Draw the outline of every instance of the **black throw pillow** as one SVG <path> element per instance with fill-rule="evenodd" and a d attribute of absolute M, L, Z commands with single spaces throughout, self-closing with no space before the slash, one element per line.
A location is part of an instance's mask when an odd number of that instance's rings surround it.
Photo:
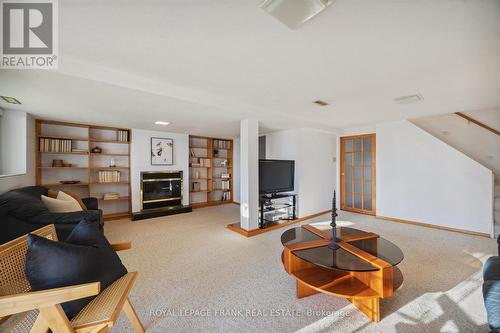
<path fill-rule="evenodd" d="M 26 261 L 26 274 L 33 291 L 62 287 L 93 282 L 101 282 L 101 291 L 102 291 L 127 272 L 120 259 L 96 224 L 82 220 L 74 229 L 65 242 L 57 242 L 32 234 L 28 235 L 28 249 Z M 68 317 L 72 318 L 96 296 L 86 298 L 63 303 L 62 307 Z"/>

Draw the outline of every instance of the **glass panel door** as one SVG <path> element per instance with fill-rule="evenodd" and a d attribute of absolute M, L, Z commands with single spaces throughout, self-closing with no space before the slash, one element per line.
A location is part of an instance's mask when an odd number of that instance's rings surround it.
<path fill-rule="evenodd" d="M 368 214 L 375 215 L 375 134 L 355 136 L 341 138 L 341 209 L 348 210 Z"/>

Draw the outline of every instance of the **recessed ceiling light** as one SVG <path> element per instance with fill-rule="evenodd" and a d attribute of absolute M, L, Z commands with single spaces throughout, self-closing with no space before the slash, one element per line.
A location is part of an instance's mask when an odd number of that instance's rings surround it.
<path fill-rule="evenodd" d="M 415 95 L 402 96 L 394 99 L 394 101 L 395 101 L 400 104 L 410 104 L 419 102 L 423 100 L 424 99 L 422 95 L 420 94 L 413 94 Z"/>
<path fill-rule="evenodd" d="M 13 97 L 4 96 L 0 96 L 5 102 L 12 104 L 21 104 L 21 102 L 15 98 Z"/>
<path fill-rule="evenodd" d="M 155 124 L 158 125 L 166 126 L 170 124 L 170 122 L 166 121 L 156 121 Z"/>
<path fill-rule="evenodd" d="M 329 104 L 328 102 L 321 100 L 317 100 L 312 103 L 314 103 L 321 106 L 328 106 Z"/>

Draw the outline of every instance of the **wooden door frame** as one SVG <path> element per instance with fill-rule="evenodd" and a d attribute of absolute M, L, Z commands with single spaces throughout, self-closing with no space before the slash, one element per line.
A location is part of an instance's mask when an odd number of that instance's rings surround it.
<path fill-rule="evenodd" d="M 340 137 L 340 191 L 341 197 L 340 202 L 341 206 L 341 210 L 349 211 L 363 214 L 376 216 L 376 133 L 371 133 L 369 134 L 356 135 L 344 136 Z M 372 138 L 372 211 L 367 211 L 362 209 L 347 207 L 345 205 L 345 170 L 345 156 L 344 152 L 345 140 L 352 140 L 356 138 L 363 139 L 367 137 Z M 363 149 L 362 151 L 362 157 L 363 155 Z"/>

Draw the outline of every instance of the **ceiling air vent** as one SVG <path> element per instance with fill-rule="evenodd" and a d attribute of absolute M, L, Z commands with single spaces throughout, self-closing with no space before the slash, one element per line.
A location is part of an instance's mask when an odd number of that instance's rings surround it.
<path fill-rule="evenodd" d="M 321 100 L 317 100 L 312 103 L 314 103 L 321 106 L 328 106 L 329 104 L 328 102 Z"/>
<path fill-rule="evenodd" d="M 17 98 L 5 96 L 0 96 L 5 102 L 12 104 L 21 104 L 21 102 L 16 99 Z"/>
<path fill-rule="evenodd" d="M 322 12 L 334 2 L 334 0 L 264 0 L 260 6 L 266 12 L 280 21 L 291 29 L 296 29 L 315 16 Z"/>
<path fill-rule="evenodd" d="M 393 100 L 400 104 L 410 104 L 419 102 L 423 100 L 424 99 L 422 95 L 420 94 L 414 94 L 416 95 L 411 95 L 399 97 Z"/>

